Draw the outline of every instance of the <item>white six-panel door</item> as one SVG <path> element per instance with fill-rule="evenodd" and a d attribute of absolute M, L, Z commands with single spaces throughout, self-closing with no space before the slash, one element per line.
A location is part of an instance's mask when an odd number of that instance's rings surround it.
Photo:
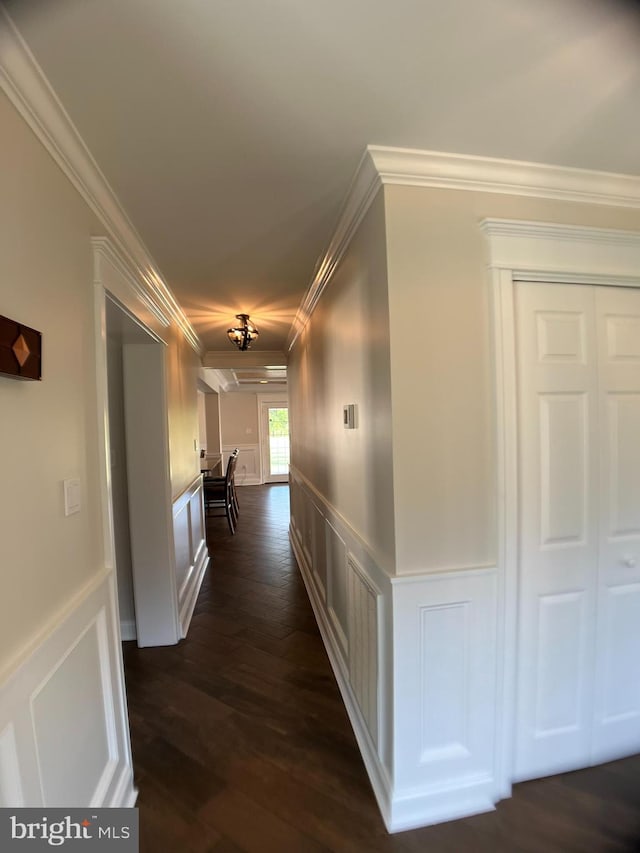
<path fill-rule="evenodd" d="M 583 766 L 640 749 L 640 399 L 640 291 L 619 288 L 520 283 L 516 288 L 519 479 L 519 565 L 518 672 L 514 779 L 521 780 Z"/>
<path fill-rule="evenodd" d="M 604 761 L 640 750 L 640 290 L 598 286 L 595 290 L 598 349 L 601 495 L 595 695 L 595 723 L 592 750 L 592 763 Z"/>

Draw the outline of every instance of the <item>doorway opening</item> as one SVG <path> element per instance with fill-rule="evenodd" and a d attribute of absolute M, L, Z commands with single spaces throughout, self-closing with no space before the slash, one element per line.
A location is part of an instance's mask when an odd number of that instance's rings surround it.
<path fill-rule="evenodd" d="M 261 447 L 263 478 L 264 483 L 288 482 L 289 474 L 290 454 L 289 413 L 287 401 L 276 401 L 274 402 L 263 402 L 261 415 L 262 427 L 262 438 Z"/>
<path fill-rule="evenodd" d="M 108 500 L 113 532 L 113 561 L 116 573 L 122 640 L 136 640 L 139 646 L 174 645 L 182 637 L 175 599 L 175 581 L 170 559 L 173 548 L 171 524 L 166 508 L 171 505 L 165 382 L 165 345 L 155 337 L 109 294 L 105 292 L 106 364 L 106 385 L 108 410 L 107 457 Z"/>

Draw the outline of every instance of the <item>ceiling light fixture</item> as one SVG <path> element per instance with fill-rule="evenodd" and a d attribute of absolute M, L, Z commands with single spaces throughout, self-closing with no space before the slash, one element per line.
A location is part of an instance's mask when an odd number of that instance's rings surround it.
<path fill-rule="evenodd" d="M 249 314 L 239 314 L 235 316 L 240 322 L 237 326 L 230 328 L 227 333 L 230 341 L 236 345 L 240 351 L 245 351 L 250 348 L 252 342 L 258 338 L 259 334 L 258 330 L 250 321 Z"/>

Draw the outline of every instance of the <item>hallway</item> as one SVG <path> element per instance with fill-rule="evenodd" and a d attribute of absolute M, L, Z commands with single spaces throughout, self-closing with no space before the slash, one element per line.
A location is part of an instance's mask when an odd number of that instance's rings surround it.
<path fill-rule="evenodd" d="M 634 840 L 640 838 L 640 797 L 637 784 L 640 758 L 517 786 L 514 797 L 500 804 L 496 812 L 393 836 L 386 834 L 288 542 L 288 487 L 277 485 L 242 488 L 239 495 L 241 515 L 236 536 L 230 536 L 224 516 L 207 518 L 207 536 L 212 558 L 187 639 L 176 647 L 142 649 L 125 642 L 125 668 L 143 853 L 206 853 L 312 853 L 318 851 L 401 853 L 465 853 L 469 851 L 521 851 L 559 853 L 637 850 Z"/>

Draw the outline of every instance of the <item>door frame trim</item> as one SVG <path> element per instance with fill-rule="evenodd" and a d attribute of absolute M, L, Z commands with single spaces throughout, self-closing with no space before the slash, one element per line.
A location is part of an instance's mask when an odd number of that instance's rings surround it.
<path fill-rule="evenodd" d="M 495 781 L 497 797 L 510 797 L 513 774 L 516 695 L 518 577 L 519 533 L 517 519 L 518 474 L 517 454 L 516 337 L 514 310 L 514 286 L 519 281 L 565 284 L 569 283 L 640 288 L 640 232 L 499 219 L 484 219 L 479 225 L 488 243 L 494 368 L 497 520 L 498 554 L 498 618 Z"/>

